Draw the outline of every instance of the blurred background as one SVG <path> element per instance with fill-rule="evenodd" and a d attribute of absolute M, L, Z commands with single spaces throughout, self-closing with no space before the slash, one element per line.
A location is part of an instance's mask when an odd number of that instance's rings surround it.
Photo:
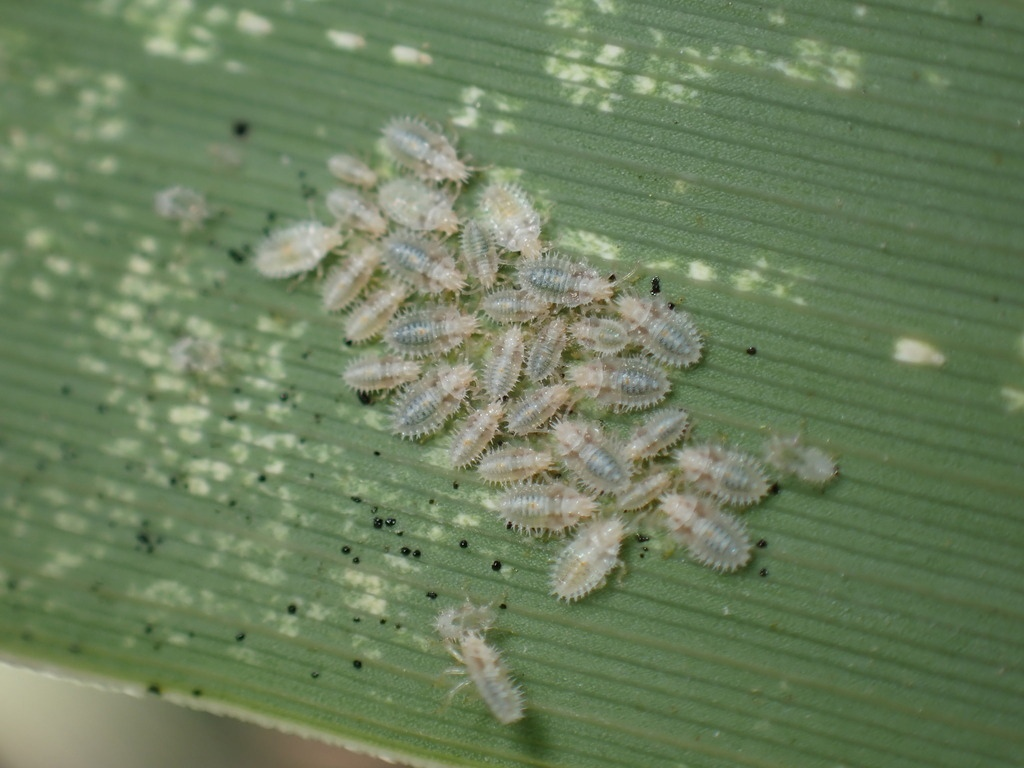
<path fill-rule="evenodd" d="M 180 768 L 187 765 L 208 768 L 268 768 L 282 766 L 293 768 L 378 768 L 388 763 L 324 744 L 233 720 L 176 706 L 151 695 L 141 698 L 99 689 L 12 666 L 0 665 L 0 768 Z"/>

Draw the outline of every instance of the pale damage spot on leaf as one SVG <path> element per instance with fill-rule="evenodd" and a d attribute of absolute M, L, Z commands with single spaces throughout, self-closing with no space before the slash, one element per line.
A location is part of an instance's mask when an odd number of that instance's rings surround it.
<path fill-rule="evenodd" d="M 690 279 L 700 282 L 709 282 L 716 279 L 716 273 L 713 267 L 705 262 L 698 260 L 692 260 L 688 266 L 688 275 Z"/>
<path fill-rule="evenodd" d="M 64 577 L 67 572 L 81 566 L 85 559 L 82 555 L 64 551 L 56 551 L 50 560 L 42 564 L 39 571 L 46 577 L 58 579 Z"/>
<path fill-rule="evenodd" d="M 273 30 L 273 24 L 269 19 L 253 12 L 244 9 L 239 11 L 236 20 L 236 29 L 240 32 L 247 35 L 255 37 L 264 37 L 270 34 Z"/>
<path fill-rule="evenodd" d="M 936 367 L 942 366 L 946 361 L 946 356 L 937 348 L 928 342 L 907 337 L 903 337 L 896 340 L 894 347 L 893 359 L 898 362 L 914 365 L 922 365 Z"/>
<path fill-rule="evenodd" d="M 328 40 L 335 47 L 347 51 L 354 51 L 362 49 L 366 46 L 366 41 L 363 36 L 353 32 L 342 30 L 331 29 L 326 32 Z"/>
<path fill-rule="evenodd" d="M 191 590 L 180 582 L 163 579 L 154 582 L 140 592 L 129 588 L 129 594 L 160 605 L 185 607 L 192 606 L 195 602 L 195 596 Z"/>
<path fill-rule="evenodd" d="M 390 54 L 394 62 L 401 65 L 426 66 L 433 64 L 433 58 L 427 53 L 412 47 L 403 45 L 396 45 L 391 48 Z"/>
<path fill-rule="evenodd" d="M 770 66 L 789 77 L 802 80 L 828 83 L 843 90 L 848 90 L 859 86 L 862 66 L 862 57 L 859 52 L 839 46 L 831 46 L 815 39 L 800 39 L 793 44 L 793 57 L 771 61 Z M 757 58 L 765 54 L 760 51 L 753 51 Z"/>
<path fill-rule="evenodd" d="M 1010 386 L 1005 386 L 999 391 L 1004 400 L 1006 411 L 1010 413 L 1015 413 L 1024 411 L 1024 389 Z"/>
<path fill-rule="evenodd" d="M 231 14 L 221 6 L 215 6 L 204 11 L 194 3 L 181 0 L 99 0 L 86 7 L 100 15 L 119 19 L 140 30 L 143 36 L 143 48 L 149 55 L 175 59 L 188 64 L 195 64 L 210 61 L 220 52 L 220 45 L 214 30 L 230 22 Z"/>
<path fill-rule="evenodd" d="M 568 251 L 575 254 L 589 256 L 608 261 L 618 260 L 620 256 L 620 246 L 609 238 L 584 230 L 565 230 L 560 233 L 560 244 Z"/>
<path fill-rule="evenodd" d="M 763 293 L 801 305 L 806 303 L 805 299 L 792 294 L 791 290 L 796 281 L 782 282 L 772 277 L 769 272 L 776 273 L 784 271 L 770 266 L 765 258 L 760 258 L 756 262 L 754 267 L 738 271 L 731 277 L 731 282 L 738 291 Z"/>
<path fill-rule="evenodd" d="M 476 128 L 481 126 L 481 110 L 484 114 L 498 112 L 507 115 L 522 112 L 523 101 L 499 92 L 487 91 L 475 86 L 470 86 L 463 89 L 460 94 L 460 100 L 463 106 L 453 112 L 451 122 L 455 125 L 463 127 Z M 506 117 L 491 119 L 490 130 L 496 134 L 514 133 L 516 129 L 514 121 Z M 487 120 L 483 119 L 483 127 L 487 128 Z"/>

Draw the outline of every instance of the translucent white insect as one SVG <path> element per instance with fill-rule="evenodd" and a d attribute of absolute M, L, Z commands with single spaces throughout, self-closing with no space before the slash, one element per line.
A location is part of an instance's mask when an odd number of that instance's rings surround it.
<path fill-rule="evenodd" d="M 550 306 L 548 302 L 517 289 L 499 289 L 486 294 L 481 301 L 480 309 L 495 322 L 502 324 L 519 323 L 527 323 L 546 315 Z"/>
<path fill-rule="evenodd" d="M 325 310 L 330 312 L 343 310 L 352 304 L 369 282 L 381 259 L 381 249 L 377 243 L 364 243 L 362 246 L 348 249 L 348 254 L 342 262 L 331 267 L 324 278 L 321 290 L 322 304 Z"/>
<path fill-rule="evenodd" d="M 597 424 L 580 420 L 563 420 L 553 425 L 551 433 L 558 447 L 558 455 L 564 466 L 587 488 L 599 492 L 614 492 L 629 485 L 632 472 L 631 466 L 623 457 L 618 446 L 606 436 Z"/>
<path fill-rule="evenodd" d="M 634 428 L 626 440 L 623 452 L 630 461 L 638 461 L 652 458 L 686 438 L 689 431 L 688 411 L 677 407 L 667 407 L 650 412 L 640 425 Z"/>
<path fill-rule="evenodd" d="M 269 278 L 284 278 L 291 277 L 316 268 L 325 257 L 344 242 L 344 238 L 336 227 L 328 227 L 317 221 L 310 220 L 301 222 L 271 232 L 255 249 L 253 265 L 262 276 Z"/>
<path fill-rule="evenodd" d="M 692 494 L 666 494 L 661 501 L 659 507 L 662 526 L 680 543 L 686 546 L 692 559 L 701 564 L 719 571 L 732 572 L 746 565 L 751 555 L 751 543 L 744 525 L 738 518 L 722 510 L 709 498 Z"/>
<path fill-rule="evenodd" d="M 410 289 L 402 283 L 395 283 L 372 293 L 353 309 L 346 319 L 345 332 L 346 341 L 353 343 L 361 343 L 374 337 L 382 331 L 401 305 L 410 294 Z"/>
<path fill-rule="evenodd" d="M 523 290 L 535 298 L 562 306 L 573 307 L 609 299 L 614 292 L 614 284 L 588 264 L 554 254 L 548 254 L 538 258 L 520 263 L 517 270 L 517 281 Z"/>
<path fill-rule="evenodd" d="M 478 460 L 496 435 L 503 416 L 503 408 L 501 403 L 493 402 L 471 413 L 454 430 L 449 448 L 449 463 L 454 468 L 459 469 L 469 466 Z"/>
<path fill-rule="evenodd" d="M 474 372 L 471 366 L 463 364 L 453 366 L 442 364 L 426 372 L 420 380 L 409 385 L 398 393 L 391 412 L 392 432 L 407 438 L 414 439 L 435 433 L 444 427 L 445 423 L 461 408 L 469 388 L 474 380 Z"/>
<path fill-rule="evenodd" d="M 394 389 L 418 379 L 421 373 L 421 366 L 418 362 L 391 355 L 382 355 L 371 353 L 351 361 L 347 366 L 343 374 L 343 381 L 354 390 L 362 392 L 374 392 Z"/>
<path fill-rule="evenodd" d="M 628 330 L 622 322 L 613 318 L 597 317 L 583 317 L 572 324 L 570 330 L 576 343 L 588 351 L 601 356 L 615 354 L 623 350 L 630 342 L 630 336 Z"/>
<path fill-rule="evenodd" d="M 520 326 L 514 325 L 496 337 L 492 345 L 490 356 L 485 366 L 481 379 L 482 388 L 492 400 L 502 399 L 512 391 L 520 377 L 524 358 L 524 346 L 523 333 Z"/>
<path fill-rule="evenodd" d="M 521 397 L 509 401 L 506 408 L 506 423 L 508 431 L 515 435 L 522 435 L 541 430 L 554 415 L 570 401 L 571 390 L 566 384 L 556 384 L 550 386 L 526 390 Z"/>
<path fill-rule="evenodd" d="M 494 508 L 500 517 L 515 530 L 537 535 L 549 533 L 561 534 L 593 515 L 598 508 L 594 499 L 563 483 L 539 483 L 529 482 L 515 485 L 506 490 L 496 501 Z"/>
<path fill-rule="evenodd" d="M 802 481 L 814 485 L 824 485 L 839 475 L 839 468 L 833 457 L 818 447 L 804 444 L 801 434 L 797 433 L 789 436 L 772 435 L 766 443 L 764 453 L 767 463 L 785 474 L 793 475 Z"/>
<path fill-rule="evenodd" d="M 391 220 L 411 230 L 422 231 L 439 231 L 450 235 L 458 231 L 459 219 L 453 208 L 454 199 L 440 189 L 428 186 L 419 180 L 404 177 L 400 177 L 382 184 L 377 195 L 380 206 Z"/>
<path fill-rule="evenodd" d="M 509 251 L 520 252 L 524 257 L 531 259 L 539 257 L 542 251 L 540 238 L 541 230 L 541 217 L 534 208 L 532 201 L 523 189 L 513 184 L 491 183 L 482 192 L 479 203 L 479 207 L 483 215 L 485 224 L 495 243 Z"/>
<path fill-rule="evenodd" d="M 402 312 L 389 322 L 384 333 L 384 342 L 396 353 L 410 357 L 439 356 L 454 350 L 476 331 L 479 323 L 474 315 L 462 315 L 455 306 L 429 304 Z"/>
<path fill-rule="evenodd" d="M 654 358 L 666 365 L 686 368 L 700 361 L 703 345 L 703 341 L 689 314 L 683 311 L 670 309 L 661 298 L 624 295 L 618 299 L 618 312 L 637 339 Z"/>
<path fill-rule="evenodd" d="M 335 188 L 328 193 L 325 200 L 325 205 L 328 210 L 336 219 L 338 226 L 345 228 L 350 228 L 364 232 L 374 237 L 381 237 L 386 233 L 388 224 L 386 220 L 377 207 L 358 191 L 350 188 Z"/>
<path fill-rule="evenodd" d="M 545 324 L 539 327 L 527 346 L 527 350 L 525 374 L 528 381 L 535 382 L 541 382 L 547 379 L 560 369 L 562 356 L 566 343 L 566 321 L 560 317 L 555 317 Z"/>
<path fill-rule="evenodd" d="M 532 478 L 549 470 L 553 464 L 551 452 L 544 450 L 537 450 L 525 445 L 507 444 L 483 453 L 477 466 L 477 474 L 486 482 L 500 484 L 520 482 Z"/>
<path fill-rule="evenodd" d="M 627 526 L 620 516 L 599 518 L 583 523 L 555 561 L 550 577 L 551 593 L 560 599 L 570 602 L 576 601 L 604 585 L 610 572 L 621 563 L 618 557 L 621 544 L 627 533 Z"/>
<path fill-rule="evenodd" d="M 390 120 L 383 130 L 385 146 L 390 156 L 400 165 L 408 169 L 425 181 L 436 182 L 452 181 L 461 184 L 468 180 L 470 173 L 469 169 L 459 157 L 451 141 L 437 129 L 418 119 L 403 117 Z"/>
<path fill-rule="evenodd" d="M 635 356 L 631 357 L 608 357 L 577 364 L 569 368 L 569 380 L 589 397 L 604 405 L 625 411 L 648 408 L 661 401 L 669 391 L 669 381 L 663 369 L 647 358 Z"/>
<path fill-rule="evenodd" d="M 154 212 L 162 218 L 179 222 L 180 228 L 184 234 L 201 228 L 212 215 L 204 197 L 200 192 L 183 186 L 174 186 L 158 191 L 154 198 Z"/>
<path fill-rule="evenodd" d="M 168 352 L 172 368 L 180 372 L 199 373 L 210 373 L 224 365 L 220 345 L 212 340 L 202 339 L 190 336 L 185 336 L 177 340 L 169 347 Z"/>
<path fill-rule="evenodd" d="M 446 291 L 460 291 L 465 284 L 464 275 L 457 269 L 454 259 L 445 246 L 436 240 L 403 230 L 391 234 L 383 241 L 384 255 L 384 262 L 391 274 L 423 293 L 434 294 Z"/>
<path fill-rule="evenodd" d="M 705 444 L 685 447 L 674 454 L 687 486 L 708 494 L 724 504 L 740 507 L 751 505 L 765 496 L 768 492 L 770 484 L 763 467 L 755 457 L 741 451 L 728 449 L 719 444 Z"/>
<path fill-rule="evenodd" d="M 468 633 L 484 633 L 492 627 L 495 621 L 495 614 L 490 605 L 478 606 L 468 599 L 459 606 L 442 610 L 435 619 L 435 629 L 443 640 L 457 642 Z"/>
<path fill-rule="evenodd" d="M 615 508 L 620 511 L 632 511 L 640 509 L 650 504 L 671 488 L 675 480 L 670 472 L 662 470 L 653 472 L 637 480 L 632 481 L 630 485 L 620 490 L 615 493 Z"/>
<path fill-rule="evenodd" d="M 464 224 L 460 240 L 460 257 L 469 274 L 475 278 L 483 288 L 490 289 L 496 281 L 500 262 L 497 251 L 489 235 L 476 219 L 471 219 Z"/>
<path fill-rule="evenodd" d="M 368 189 L 374 187 L 377 183 L 378 178 L 376 173 L 363 161 L 349 154 L 336 154 L 328 158 L 327 165 L 329 173 L 339 180 L 352 185 Z"/>
<path fill-rule="evenodd" d="M 507 725 L 522 719 L 525 705 L 523 691 L 513 680 L 497 650 L 487 644 L 481 632 L 468 632 L 463 634 L 457 642 L 447 642 L 449 653 L 462 666 L 448 670 L 452 674 L 465 674 L 474 685 L 480 696 L 497 721 Z M 461 688 L 461 684 L 454 689 L 453 693 Z"/>

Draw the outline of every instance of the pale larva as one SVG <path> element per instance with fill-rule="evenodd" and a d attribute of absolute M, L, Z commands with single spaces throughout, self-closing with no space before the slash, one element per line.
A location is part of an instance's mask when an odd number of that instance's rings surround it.
<path fill-rule="evenodd" d="M 351 311 L 346 319 L 345 334 L 346 341 L 350 343 L 359 343 L 369 340 L 381 332 L 410 293 L 409 288 L 403 284 L 397 283 L 373 292 Z"/>
<path fill-rule="evenodd" d="M 527 323 L 545 315 L 550 306 L 549 302 L 517 289 L 499 289 L 486 294 L 481 301 L 480 309 L 495 322 L 500 324 L 521 323 Z"/>
<path fill-rule="evenodd" d="M 328 210 L 335 218 L 340 227 L 355 229 L 369 234 L 374 237 L 383 236 L 387 230 L 387 222 L 377 207 L 368 200 L 358 191 L 347 188 L 334 188 L 327 194 L 325 204 Z"/>
<path fill-rule="evenodd" d="M 674 479 L 671 473 L 667 471 L 655 471 L 646 476 L 634 481 L 628 486 L 615 492 L 615 508 L 620 511 L 633 511 L 643 508 L 658 498 L 672 486 Z"/>
<path fill-rule="evenodd" d="M 599 492 L 613 492 L 628 485 L 632 472 L 630 465 L 621 455 L 620 449 L 603 432 L 597 424 L 576 420 L 565 420 L 557 423 L 552 427 L 551 433 L 559 449 L 558 454 L 564 466 L 587 488 Z"/>
<path fill-rule="evenodd" d="M 495 718 L 502 724 L 511 724 L 524 717 L 524 697 L 521 689 L 512 679 L 497 650 L 487 644 L 481 632 L 470 631 L 463 634 L 456 642 L 448 642 L 449 653 L 463 666 L 450 671 L 454 674 L 465 674 L 474 685 L 480 696 Z M 462 688 L 461 683 L 455 690 Z"/>
<path fill-rule="evenodd" d="M 210 373 L 220 368 L 224 362 L 219 343 L 210 339 L 201 339 L 190 336 L 185 336 L 174 342 L 168 349 L 169 360 L 173 369 L 180 372 L 199 373 Z"/>
<path fill-rule="evenodd" d="M 469 274 L 473 276 L 483 288 L 490 289 L 496 281 L 500 262 L 496 249 L 489 235 L 476 219 L 470 219 L 464 226 L 460 239 L 460 257 Z"/>
<path fill-rule="evenodd" d="M 421 363 L 390 355 L 367 354 L 349 363 L 343 374 L 343 380 L 351 388 L 360 392 L 373 392 L 394 389 L 418 379 L 421 372 Z"/>
<path fill-rule="evenodd" d="M 651 412 L 642 423 L 633 429 L 626 441 L 623 452 L 630 461 L 638 461 L 653 458 L 677 443 L 685 439 L 689 430 L 688 412 L 682 408 L 670 407 Z"/>
<path fill-rule="evenodd" d="M 601 356 L 616 354 L 624 349 L 630 342 L 629 334 L 623 322 L 611 318 L 597 317 L 584 317 L 572 324 L 570 330 L 576 343 L 587 351 Z"/>
<path fill-rule="evenodd" d="M 446 291 L 460 291 L 465 284 L 464 277 L 457 268 L 453 258 L 444 245 L 436 240 L 418 235 L 408 231 L 399 231 L 388 236 L 383 242 L 384 262 L 391 274 L 423 293 L 434 294 Z"/>
<path fill-rule="evenodd" d="M 523 334 L 520 326 L 514 325 L 498 336 L 492 344 L 491 353 L 481 377 L 481 385 L 491 400 L 498 400 L 507 396 L 515 386 L 519 379 L 524 357 L 524 347 Z"/>
<path fill-rule="evenodd" d="M 569 380 L 589 397 L 604 405 L 625 411 L 647 408 L 661 401 L 669 391 L 669 381 L 664 371 L 653 362 L 643 357 L 609 357 L 573 365 L 569 371 Z"/>
<path fill-rule="evenodd" d="M 701 564 L 716 570 L 731 572 L 743 567 L 750 560 L 751 548 L 750 540 L 741 521 L 734 516 L 721 510 L 708 498 L 690 494 L 667 494 L 662 499 L 659 506 L 662 524 L 677 541 L 686 546 L 692 559 Z"/>
<path fill-rule="evenodd" d="M 178 221 L 181 231 L 186 234 L 202 227 L 207 219 L 212 215 L 205 198 L 200 192 L 183 186 L 174 186 L 159 191 L 154 198 L 154 210 L 157 215 L 168 220 Z"/>
<path fill-rule="evenodd" d="M 691 318 L 686 312 L 673 310 L 659 298 L 624 295 L 618 299 L 618 311 L 637 339 L 653 357 L 664 364 L 679 367 L 688 367 L 698 362 L 701 356 L 703 341 Z"/>
<path fill-rule="evenodd" d="M 265 278 L 282 278 L 291 277 L 316 268 L 329 252 L 337 248 L 345 241 L 337 227 L 328 227 L 316 221 L 304 221 L 272 232 L 256 247 L 253 265 Z"/>
<path fill-rule="evenodd" d="M 411 118 L 395 118 L 388 122 L 383 131 L 385 146 L 392 159 L 400 165 L 408 169 L 425 181 L 436 182 L 452 181 L 462 185 L 469 177 L 469 169 L 459 157 L 451 141 L 440 132 L 423 121 Z"/>
<path fill-rule="evenodd" d="M 751 505 L 768 494 L 770 483 L 760 462 L 752 455 L 716 444 L 706 444 L 684 447 L 674 454 L 687 486 L 708 494 L 725 504 L 740 507 Z"/>
<path fill-rule="evenodd" d="M 371 188 L 377 184 L 377 174 L 361 160 L 349 154 L 337 154 L 330 157 L 327 162 L 328 171 L 336 178 L 346 183 L 363 188 Z"/>
<path fill-rule="evenodd" d="M 495 621 L 494 610 L 489 606 L 478 606 L 467 599 L 462 605 L 442 610 L 435 619 L 435 629 L 442 638 L 447 641 L 459 641 L 462 637 L 471 632 L 482 633 L 490 629 Z"/>
<path fill-rule="evenodd" d="M 525 445 L 507 444 L 483 453 L 477 466 L 477 473 L 486 483 L 505 484 L 523 481 L 535 477 L 551 468 L 553 461 L 551 453 L 545 450 L 537 450 Z"/>
<path fill-rule="evenodd" d="M 613 293 L 613 283 L 603 277 L 592 266 L 553 254 L 549 254 L 530 261 L 522 262 L 517 269 L 517 281 L 523 290 L 538 299 L 567 307 L 576 307 L 594 302 L 607 300 Z"/>
<path fill-rule="evenodd" d="M 471 366 L 464 364 L 454 366 L 442 364 L 426 372 L 420 380 L 409 385 L 399 392 L 394 402 L 391 414 L 392 432 L 411 439 L 437 433 L 461 407 L 474 378 L 474 372 Z"/>
<path fill-rule="evenodd" d="M 321 291 L 323 308 L 328 312 L 339 311 L 347 308 L 358 296 L 361 291 L 366 287 L 381 259 L 381 249 L 377 243 L 365 243 L 355 251 L 351 250 L 345 260 L 329 269 L 324 279 Z"/>
<path fill-rule="evenodd" d="M 506 407 L 506 423 L 509 432 L 516 435 L 522 435 L 541 430 L 548 421 L 564 406 L 569 402 L 571 392 L 568 386 L 563 384 L 555 384 L 550 386 L 526 390 L 521 397 L 511 400 Z"/>
<path fill-rule="evenodd" d="M 618 556 L 621 544 L 627 533 L 627 528 L 623 518 L 616 516 L 595 519 L 583 524 L 556 559 L 550 575 L 551 594 L 560 599 L 572 602 L 581 598 L 604 585 L 610 572 L 620 563 Z"/>
<path fill-rule="evenodd" d="M 814 485 L 824 485 L 839 475 L 839 469 L 834 459 L 820 448 L 804 444 L 801 435 L 798 433 L 790 436 L 772 435 L 766 443 L 764 454 L 767 462 L 781 472 L 795 476 L 802 481 Z"/>
<path fill-rule="evenodd" d="M 411 230 L 426 231 L 438 231 L 448 234 L 453 234 L 458 230 L 459 220 L 453 209 L 453 198 L 440 189 L 428 186 L 422 182 L 414 179 L 400 177 L 387 182 L 380 187 L 378 194 L 378 201 L 380 206 L 391 220 Z"/>
<path fill-rule="evenodd" d="M 479 207 L 484 217 L 485 224 L 495 242 L 500 246 L 514 252 L 519 252 L 525 257 L 531 259 L 539 257 L 542 250 L 540 238 L 541 228 L 541 219 L 528 195 L 519 187 L 513 184 L 491 183 L 483 191 L 480 198 Z"/>
<path fill-rule="evenodd" d="M 427 305 L 400 313 L 389 322 L 384 333 L 384 342 L 396 353 L 410 357 L 439 356 L 454 350 L 476 331 L 478 322 L 475 316 L 461 314 L 457 308 L 445 305 Z"/>
<path fill-rule="evenodd" d="M 501 403 L 493 402 L 467 416 L 454 430 L 449 448 L 449 461 L 451 466 L 457 470 L 466 467 L 477 461 L 495 436 L 503 416 L 503 408 Z"/>
<path fill-rule="evenodd" d="M 577 525 L 581 520 L 591 517 L 596 511 L 597 505 L 594 499 L 563 483 L 537 483 L 529 482 L 512 486 L 501 495 L 494 505 L 494 509 L 503 520 L 515 530 L 535 534 L 555 533 L 560 534 Z"/>
<path fill-rule="evenodd" d="M 566 321 L 560 317 L 555 317 L 538 329 L 528 344 L 525 373 L 527 380 L 533 382 L 541 382 L 552 376 L 560 367 L 562 354 L 566 344 Z"/>

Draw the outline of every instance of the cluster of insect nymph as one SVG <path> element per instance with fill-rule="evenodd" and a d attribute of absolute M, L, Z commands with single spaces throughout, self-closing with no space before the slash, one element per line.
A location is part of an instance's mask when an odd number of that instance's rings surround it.
<path fill-rule="evenodd" d="M 365 397 L 391 397 L 390 426 L 395 435 L 419 441 L 446 433 L 451 468 L 475 470 L 482 482 L 498 487 L 491 506 L 504 525 L 531 537 L 566 540 L 551 569 L 550 588 L 554 597 L 572 603 L 601 587 L 619 564 L 620 545 L 640 524 L 663 531 L 698 563 L 727 573 L 741 568 L 751 559 L 751 539 L 734 511 L 750 507 L 768 494 L 773 484 L 759 458 L 718 442 L 692 443 L 688 411 L 663 402 L 671 389 L 668 369 L 687 369 L 700 361 L 704 342 L 692 318 L 652 289 L 640 292 L 574 256 L 558 253 L 542 239 L 542 216 L 521 186 L 497 181 L 481 184 L 470 205 L 456 203 L 472 171 L 442 130 L 418 119 L 395 118 L 384 126 L 382 146 L 396 172 L 385 179 L 359 158 L 344 154 L 330 157 L 327 170 L 342 183 L 325 196 L 331 223 L 307 220 L 271 232 L 255 251 L 254 267 L 267 278 L 288 278 L 329 265 L 321 281 L 323 309 L 346 313 L 343 336 L 349 346 L 382 338 L 384 347 L 353 359 L 342 372 L 345 384 Z M 498 720 L 507 724 L 523 716 L 523 696 L 484 637 L 494 618 L 489 610 L 468 603 L 440 614 L 436 630 Z M 765 461 L 808 482 L 824 484 L 838 472 L 832 457 L 798 437 L 774 437 L 766 445 Z M 633 424 L 607 429 L 601 416 L 623 421 L 640 411 Z"/>

